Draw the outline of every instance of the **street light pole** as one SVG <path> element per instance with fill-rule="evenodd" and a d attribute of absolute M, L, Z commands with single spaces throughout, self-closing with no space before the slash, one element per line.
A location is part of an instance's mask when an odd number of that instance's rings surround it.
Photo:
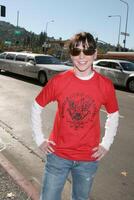
<path fill-rule="evenodd" d="M 118 42 L 117 45 L 119 51 L 120 49 L 120 41 L 121 27 L 121 16 L 119 15 L 111 15 L 107 17 L 119 17 L 119 27 L 118 38 Z"/>
<path fill-rule="evenodd" d="M 46 34 L 46 38 L 47 38 L 47 34 L 48 24 L 52 22 L 54 22 L 54 20 L 50 20 L 52 21 L 48 21 L 46 24 L 46 31 L 45 29 Z"/>
<path fill-rule="evenodd" d="M 127 2 L 123 0 L 119 0 L 122 2 L 126 4 L 127 5 L 127 9 L 126 22 L 125 28 L 125 32 L 124 36 L 125 34 L 124 41 L 123 40 L 124 43 L 124 51 L 126 46 L 126 42 L 127 30 L 128 20 L 128 16 L 129 6 Z"/>
<path fill-rule="evenodd" d="M 19 24 L 19 11 L 17 11 L 17 28 Z"/>
<path fill-rule="evenodd" d="M 46 39 L 43 45 L 43 51 L 46 55 L 47 52 L 47 49 L 49 45 L 48 42 L 47 38 L 49 38 L 47 36 L 48 24 L 52 22 L 54 22 L 54 20 L 50 20 L 52 21 L 48 21 L 46 24 L 46 28 L 45 31 L 46 35 Z"/>

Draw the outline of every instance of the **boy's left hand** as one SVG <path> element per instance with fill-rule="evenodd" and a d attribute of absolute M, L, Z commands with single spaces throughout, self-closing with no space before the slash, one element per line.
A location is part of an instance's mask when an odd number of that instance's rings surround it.
<path fill-rule="evenodd" d="M 92 154 L 92 157 L 97 158 L 97 161 L 99 161 L 107 154 L 108 150 L 106 150 L 103 146 L 99 145 L 98 147 L 93 148 L 93 150 L 91 150 L 95 153 Z"/>

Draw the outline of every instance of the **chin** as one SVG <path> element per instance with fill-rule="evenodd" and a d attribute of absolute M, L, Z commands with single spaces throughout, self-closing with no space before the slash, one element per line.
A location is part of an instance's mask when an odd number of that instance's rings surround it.
<path fill-rule="evenodd" d="M 90 70 L 92 68 L 89 66 L 83 66 L 85 67 L 80 66 L 76 66 L 77 70 L 81 71 L 79 72 L 84 72 Z"/>

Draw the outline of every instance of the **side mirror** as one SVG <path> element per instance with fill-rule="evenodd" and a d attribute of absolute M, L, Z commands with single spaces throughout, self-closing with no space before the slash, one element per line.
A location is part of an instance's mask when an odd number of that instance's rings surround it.
<path fill-rule="evenodd" d="M 117 64 L 116 69 L 117 69 L 121 71 L 124 70 L 119 66 Z"/>
<path fill-rule="evenodd" d="M 32 65 L 36 65 L 35 61 L 31 60 L 27 61 Z"/>

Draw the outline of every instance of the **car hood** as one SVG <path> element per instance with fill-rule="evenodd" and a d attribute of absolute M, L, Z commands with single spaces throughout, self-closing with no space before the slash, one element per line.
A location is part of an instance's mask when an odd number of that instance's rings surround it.
<path fill-rule="evenodd" d="M 68 70 L 72 68 L 71 66 L 61 65 L 63 64 L 60 65 L 56 64 L 52 65 L 54 64 L 36 64 L 36 66 L 47 69 L 57 71 L 64 71 Z"/>

